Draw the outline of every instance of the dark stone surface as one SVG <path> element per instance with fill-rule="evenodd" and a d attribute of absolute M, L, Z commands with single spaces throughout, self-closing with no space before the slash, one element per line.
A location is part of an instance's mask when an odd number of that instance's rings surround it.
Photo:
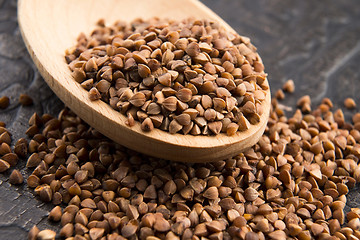
<path fill-rule="evenodd" d="M 296 93 L 286 97 L 284 104 L 295 107 L 296 99 L 302 95 L 309 94 L 313 99 L 314 105 L 318 104 L 324 96 L 329 97 L 335 104 L 335 108 L 343 107 L 343 100 L 347 97 L 353 97 L 360 106 L 360 98 L 358 93 L 360 89 L 360 9 L 358 0 L 327 0 L 319 1 L 305 0 L 301 1 L 257 0 L 250 1 L 242 0 L 204 0 L 202 1 L 217 13 L 239 33 L 250 37 L 258 49 L 266 66 L 272 90 L 278 89 L 289 77 L 296 82 Z M 24 46 L 18 28 L 16 16 L 16 0 L 0 0 L 0 96 L 6 95 L 11 98 L 11 106 L 5 110 L 0 110 L 0 121 L 6 122 L 7 126 L 13 134 L 13 139 L 24 137 L 28 119 L 33 112 L 55 114 L 62 108 L 62 104 L 47 86 L 36 70 Z M 59 229 L 57 225 L 51 225 L 46 218 L 51 205 L 41 203 L 25 185 L 19 187 L 11 186 L 7 180 L 10 172 L 0 175 L 0 240 L 7 240 L 26 239 L 26 232 L 36 223 L 41 228 Z M 30 107 L 21 107 L 16 100 L 21 93 L 27 93 L 34 96 L 34 105 Z M 359 188 L 355 188 L 349 195 L 347 207 L 359 207 Z M 17 167 L 27 177 L 29 173 L 24 167 L 26 161 L 22 160 Z M 348 117 L 357 110 L 345 111 Z"/>

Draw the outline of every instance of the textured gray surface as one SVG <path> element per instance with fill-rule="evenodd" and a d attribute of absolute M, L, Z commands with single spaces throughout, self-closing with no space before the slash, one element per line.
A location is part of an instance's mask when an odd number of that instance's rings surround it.
<path fill-rule="evenodd" d="M 343 100 L 347 97 L 353 97 L 360 106 L 360 71 L 359 65 L 360 59 L 360 6 L 358 0 L 327 0 L 319 1 L 305 0 L 301 1 L 257 0 L 250 1 L 242 0 L 204 0 L 203 2 L 215 11 L 241 34 L 249 36 L 257 47 L 264 61 L 269 77 L 272 90 L 279 88 L 287 79 L 292 78 L 296 84 L 296 94 L 288 95 L 284 103 L 294 107 L 297 97 L 307 94 L 311 96 L 315 105 L 325 96 L 331 98 L 335 104 L 335 108 L 342 107 Z M 13 139 L 24 137 L 28 119 L 34 111 L 40 113 L 56 113 L 62 108 L 62 104 L 47 86 L 37 72 L 22 42 L 17 23 L 16 14 L 16 0 L 0 0 L 0 96 L 6 95 L 11 97 L 11 106 L 5 110 L 0 110 L 0 121 L 6 122 L 8 127 L 13 134 Z M 51 206 L 40 202 L 25 185 L 19 187 L 11 186 L 7 180 L 9 173 L 0 176 L 0 240 L 14 240 L 26 238 L 26 232 L 35 224 L 39 224 L 40 228 L 49 227 L 57 230 L 57 225 L 51 225 L 46 219 L 46 215 Z M 30 107 L 21 107 L 17 102 L 18 96 L 22 93 L 27 93 L 34 96 L 34 105 Z M 351 193 L 348 199 L 348 207 L 360 206 L 360 188 L 355 188 Z M 18 166 L 26 176 L 30 173 L 23 168 L 25 164 L 23 159 Z M 356 111 L 344 111 L 348 117 Z"/>

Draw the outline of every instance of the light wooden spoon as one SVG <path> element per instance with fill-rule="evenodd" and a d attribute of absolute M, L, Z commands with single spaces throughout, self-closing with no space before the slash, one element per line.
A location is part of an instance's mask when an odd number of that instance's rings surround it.
<path fill-rule="evenodd" d="M 65 50 L 75 45 L 80 31 L 88 34 L 94 29 L 98 20 L 103 17 L 108 25 L 118 20 L 131 21 L 136 18 L 142 18 L 147 19 L 155 16 L 163 18 L 177 19 L 178 20 L 190 17 L 213 19 L 230 31 L 236 32 L 217 15 L 197 0 L 180 0 L 176 1 L 162 0 L 66 0 L 57 1 L 43 0 L 18 0 L 18 18 L 22 35 L 28 50 L 39 71 L 47 83 L 60 99 L 79 116 L 89 124 L 111 139 L 133 150 L 153 156 L 166 159 L 187 162 L 206 162 L 229 158 L 255 144 L 263 133 L 268 120 L 270 105 L 270 90 L 267 91 L 266 99 L 263 104 L 264 112 L 261 117 L 260 123 L 253 125 L 247 130 L 230 137 L 225 134 L 214 136 L 197 136 L 177 134 L 172 134 L 156 129 L 148 133 L 142 131 L 139 123 L 131 128 L 125 125 L 126 117 L 111 108 L 107 103 L 100 101 L 93 102 L 89 100 L 87 91 L 83 89 L 73 78 L 64 58 Z"/>

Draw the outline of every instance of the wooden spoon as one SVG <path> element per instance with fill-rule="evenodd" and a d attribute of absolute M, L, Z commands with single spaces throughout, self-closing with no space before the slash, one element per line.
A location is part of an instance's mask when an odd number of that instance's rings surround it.
<path fill-rule="evenodd" d="M 234 136 L 229 137 L 225 134 L 220 134 L 216 136 L 197 136 L 177 134 L 173 135 L 158 129 L 148 132 L 143 132 L 138 123 L 131 128 L 125 125 L 126 116 L 112 109 L 107 103 L 100 101 L 93 102 L 89 100 L 87 91 L 83 89 L 73 78 L 64 57 L 66 49 L 75 45 L 78 35 L 82 32 L 89 34 L 100 18 L 104 18 L 107 24 L 111 24 L 117 20 L 131 21 L 136 18 L 142 18 L 147 19 L 155 16 L 163 18 L 180 19 L 191 17 L 212 19 L 218 22 L 230 31 L 235 32 L 229 25 L 213 12 L 197 0 L 183 0 L 179 1 L 159 0 L 75 0 L 50 1 L 46 0 L 18 0 L 18 18 L 22 35 L 28 50 L 39 71 L 47 83 L 61 100 L 80 117 L 97 130 L 118 143 L 136 151 L 160 158 L 186 162 L 206 162 L 229 158 L 255 144 L 263 133 L 268 120 L 270 105 L 270 90 L 267 91 L 266 99 L 263 103 L 264 112 L 261 117 L 260 123 L 243 132 L 239 132 Z"/>

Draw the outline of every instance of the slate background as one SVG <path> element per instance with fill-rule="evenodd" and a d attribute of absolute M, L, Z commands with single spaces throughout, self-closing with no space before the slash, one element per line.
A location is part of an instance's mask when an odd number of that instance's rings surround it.
<path fill-rule="evenodd" d="M 360 107 L 360 66 L 360 4 L 358 0 L 330 0 L 314 1 L 310 0 L 294 1 L 270 0 L 204 0 L 202 1 L 217 13 L 239 33 L 250 37 L 256 46 L 265 64 L 273 94 L 289 78 L 294 79 L 296 86 L 296 93 L 287 96 L 283 103 L 290 106 L 295 107 L 296 101 L 300 96 L 308 94 L 312 97 L 314 105 L 318 104 L 324 96 L 328 97 L 334 102 L 335 108 L 343 107 L 343 100 L 347 97 L 353 97 Z M 8 128 L 13 134 L 13 139 L 24 138 L 28 119 L 33 112 L 57 114 L 63 106 L 61 102 L 48 87 L 34 67 L 22 41 L 18 27 L 17 21 L 15 0 L 0 0 L 0 96 L 6 95 L 10 97 L 11 101 L 9 108 L 0 111 L 0 121 L 6 122 Z M 27 232 L 35 223 L 41 228 L 51 228 L 58 231 L 58 226 L 47 222 L 47 212 L 51 209 L 51 205 L 41 203 L 25 185 L 18 187 L 10 185 L 7 180 L 10 171 L 0 176 L 0 240 L 9 240 L 26 239 Z M 347 208 L 351 207 L 360 206 L 360 188 L 358 187 L 349 193 Z M 21 107 L 17 101 L 20 93 L 27 93 L 34 96 L 34 105 L 30 107 Z M 17 166 L 27 177 L 29 173 L 24 167 L 26 161 L 22 160 Z M 360 108 L 356 110 L 345 111 L 345 115 L 349 117 Z"/>

